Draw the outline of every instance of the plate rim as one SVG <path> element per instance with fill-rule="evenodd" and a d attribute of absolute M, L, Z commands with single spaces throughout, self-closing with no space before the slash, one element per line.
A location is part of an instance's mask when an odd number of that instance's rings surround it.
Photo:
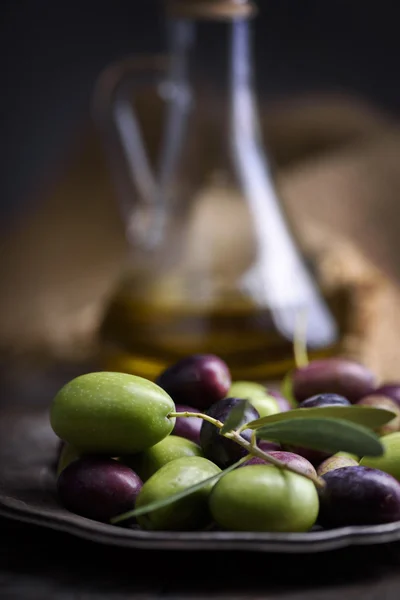
<path fill-rule="evenodd" d="M 400 521 L 381 525 L 344 527 L 325 531 L 298 533 L 242 532 L 152 532 L 135 530 L 97 522 L 80 516 L 82 523 L 71 523 L 68 518 L 68 511 L 66 511 L 66 518 L 48 517 L 32 508 L 19 508 L 8 506 L 0 497 L 0 516 L 65 533 L 90 541 L 107 545 L 140 549 L 202 551 L 210 550 L 217 551 L 250 551 L 301 554 L 331 551 L 353 546 L 378 545 L 400 541 Z M 288 535 L 292 539 L 284 539 Z"/>

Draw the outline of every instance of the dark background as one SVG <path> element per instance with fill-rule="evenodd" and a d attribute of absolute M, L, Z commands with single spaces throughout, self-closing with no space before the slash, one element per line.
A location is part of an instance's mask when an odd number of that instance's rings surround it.
<path fill-rule="evenodd" d="M 166 48 L 160 0 L 106 0 L 95 2 L 67 0 L 3 0 L 1 5 L 0 48 L 1 85 L 0 104 L 0 160 L 0 216 L 4 225 L 6 217 L 15 216 L 41 181 L 51 176 L 76 138 L 89 112 L 91 90 L 97 76 L 107 63 L 130 54 L 159 51 Z M 308 0 L 257 0 L 261 12 L 256 24 L 256 61 L 259 87 L 265 99 L 306 90 L 331 90 L 355 93 L 378 105 L 382 109 L 396 113 L 400 110 L 399 59 L 400 49 L 397 1 L 364 2 L 359 0 L 312 1 Z"/>

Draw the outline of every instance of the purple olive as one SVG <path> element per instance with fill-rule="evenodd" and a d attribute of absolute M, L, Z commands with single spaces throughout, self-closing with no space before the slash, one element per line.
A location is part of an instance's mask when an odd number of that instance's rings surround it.
<path fill-rule="evenodd" d="M 375 393 L 367 396 L 360 400 L 356 405 L 363 406 L 367 406 L 387 410 L 393 412 L 396 416 L 392 420 L 375 430 L 380 435 L 385 435 L 396 432 L 400 430 L 400 407 L 391 399 L 382 395 L 378 395 L 375 391 Z"/>
<path fill-rule="evenodd" d="M 200 445 L 200 432 L 202 424 L 202 419 L 194 417 L 180 417 L 176 419 L 175 427 L 172 432 L 172 435 L 179 436 L 187 439 L 199 445 Z M 180 405 L 176 404 L 175 407 L 176 412 L 186 412 L 199 413 L 201 412 L 197 409 L 187 405 Z"/>
<path fill-rule="evenodd" d="M 277 390 L 273 390 L 268 388 L 268 394 L 274 398 L 277 402 L 278 406 L 280 412 L 285 412 L 289 411 L 293 408 L 292 407 L 288 400 L 279 392 Z"/>
<path fill-rule="evenodd" d="M 201 410 L 209 408 L 213 404 L 225 397 L 231 385 L 231 375 L 226 363 L 216 356 L 209 354 L 205 355 L 198 354 L 189 356 L 181 360 L 169 367 L 158 376 L 156 383 L 170 395 L 175 403 L 193 406 Z"/>
<path fill-rule="evenodd" d="M 134 508 L 137 497 L 142 487 L 142 481 L 132 469 L 112 459 L 96 457 L 85 457 L 77 460 L 69 464 L 61 473 L 57 482 L 57 491 L 60 501 L 66 509 L 74 513 L 97 521 L 108 522 L 111 518 Z"/>
<path fill-rule="evenodd" d="M 316 476 L 316 471 L 312 464 L 303 457 L 290 452 L 280 451 L 269 451 L 270 455 L 275 458 L 286 464 L 288 464 L 296 468 L 303 473 L 307 475 L 311 475 Z M 272 465 L 271 464 L 258 457 L 253 457 L 247 462 L 240 466 L 243 467 L 256 464 Z"/>
<path fill-rule="evenodd" d="M 307 366 L 296 369 L 292 375 L 293 395 L 298 402 L 302 402 L 307 399 L 318 394 L 322 394 L 329 393 L 342 395 L 352 403 L 356 402 L 363 397 L 373 392 L 376 382 L 374 374 L 364 366 L 355 362 L 339 358 L 331 358 L 312 361 Z"/>
<path fill-rule="evenodd" d="M 352 525 L 369 525 L 387 523 L 400 520 L 400 483 L 390 475 L 380 470 L 361 466 L 349 466 L 327 472 L 322 477 L 326 484 L 320 492 L 320 510 L 318 522 L 325 527 L 336 527 Z"/>
<path fill-rule="evenodd" d="M 247 451 L 234 441 L 228 439 L 220 434 L 218 428 L 211 423 L 203 421 L 200 433 L 200 443 L 206 458 L 222 468 L 229 466 L 247 454 Z M 238 398 L 224 398 L 210 407 L 206 414 L 224 423 L 232 409 L 242 400 Z M 259 413 L 253 406 L 249 405 L 246 409 L 244 417 L 239 426 L 251 421 L 259 418 Z M 250 441 L 252 430 L 245 430 L 240 434 L 248 441 Z"/>
<path fill-rule="evenodd" d="M 396 383 L 387 383 L 382 385 L 375 389 L 373 393 L 376 394 L 387 397 L 394 401 L 400 407 L 400 383 Z"/>
<path fill-rule="evenodd" d="M 314 408 L 328 406 L 351 406 L 350 402 L 344 397 L 340 395 L 331 393 L 325 393 L 313 396 L 307 399 L 300 403 L 298 408 Z"/>
<path fill-rule="evenodd" d="M 306 399 L 299 404 L 299 408 L 314 408 L 328 406 L 350 406 L 350 402 L 344 397 L 338 394 L 330 393 L 321 393 Z M 317 467 L 331 456 L 332 454 L 303 447 L 296 447 L 288 446 L 287 449 L 307 459 L 315 467 Z"/>
<path fill-rule="evenodd" d="M 276 451 L 281 450 L 281 446 L 279 443 L 270 441 L 262 440 L 258 440 L 257 442 L 257 446 L 262 450 L 265 452 Z"/>
<path fill-rule="evenodd" d="M 279 443 L 263 440 L 257 440 L 257 447 L 261 450 L 268 453 L 274 452 L 283 450 L 282 449 Z M 247 465 L 251 464 L 255 464 L 264 463 L 264 461 L 263 460 L 258 458 L 259 457 L 254 457 L 254 458 L 245 463 Z M 251 461 L 255 461 L 254 463 Z M 240 466 L 244 466 L 244 464 L 243 465 Z"/>
<path fill-rule="evenodd" d="M 312 464 L 316 468 L 325 460 L 333 455 L 330 453 L 303 447 L 300 446 L 284 445 L 284 450 L 298 455 L 304 458 Z"/>

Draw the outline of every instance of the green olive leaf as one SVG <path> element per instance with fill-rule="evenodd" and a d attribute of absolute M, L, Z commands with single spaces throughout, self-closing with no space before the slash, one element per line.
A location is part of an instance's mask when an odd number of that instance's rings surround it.
<path fill-rule="evenodd" d="M 283 396 L 287 399 L 290 405 L 294 408 L 297 406 L 297 403 L 293 393 L 293 370 L 288 371 L 283 380 L 281 386 L 281 392 Z"/>
<path fill-rule="evenodd" d="M 310 418 L 306 417 L 272 423 L 257 430 L 257 438 L 328 452 L 332 454 L 339 452 L 346 452 L 361 456 L 381 456 L 384 452 L 384 448 L 378 436 L 370 430 L 356 423 L 336 418 Z"/>
<path fill-rule="evenodd" d="M 248 429 L 257 429 L 271 423 L 296 420 L 306 418 L 306 419 L 317 418 L 336 418 L 344 420 L 373 429 L 383 426 L 397 416 L 394 413 L 385 409 L 363 406 L 353 406 L 332 406 L 294 409 L 290 411 L 275 414 L 252 421 L 248 423 Z"/>
<path fill-rule="evenodd" d="M 240 426 L 243 422 L 245 415 L 247 409 L 251 408 L 251 405 L 247 399 L 242 399 L 233 407 L 229 413 L 227 418 L 225 421 L 223 426 L 220 430 L 220 434 L 224 434 L 229 432 L 235 429 Z"/>
<path fill-rule="evenodd" d="M 222 476 L 235 469 L 244 462 L 248 460 L 250 456 L 247 456 L 242 458 L 230 466 L 218 473 L 201 481 L 194 485 L 166 498 L 152 502 L 139 508 L 124 513 L 115 517 L 110 520 L 111 524 L 116 524 L 128 520 L 164 507 L 177 501 L 201 489 L 205 486 L 213 482 L 217 482 Z"/>

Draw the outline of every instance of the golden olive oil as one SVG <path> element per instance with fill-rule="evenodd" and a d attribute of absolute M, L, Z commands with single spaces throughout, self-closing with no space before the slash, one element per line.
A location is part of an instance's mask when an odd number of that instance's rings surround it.
<path fill-rule="evenodd" d="M 222 306 L 200 310 L 195 307 L 163 305 L 162 299 L 142 301 L 122 290 L 114 296 L 107 310 L 99 331 L 101 343 L 101 366 L 106 369 L 133 373 L 154 380 L 165 367 L 190 354 L 203 353 L 213 353 L 225 360 L 231 370 L 232 378 L 259 381 L 281 378 L 294 365 L 293 342 L 281 336 L 275 327 L 269 311 L 257 309 L 246 304 L 226 304 Z M 343 290 L 339 290 L 325 298 L 339 328 L 339 341 L 333 345 L 318 349 L 308 348 L 310 359 L 331 356 L 340 350 L 340 341 L 349 327 L 345 317 L 348 313 L 348 300 Z"/>

